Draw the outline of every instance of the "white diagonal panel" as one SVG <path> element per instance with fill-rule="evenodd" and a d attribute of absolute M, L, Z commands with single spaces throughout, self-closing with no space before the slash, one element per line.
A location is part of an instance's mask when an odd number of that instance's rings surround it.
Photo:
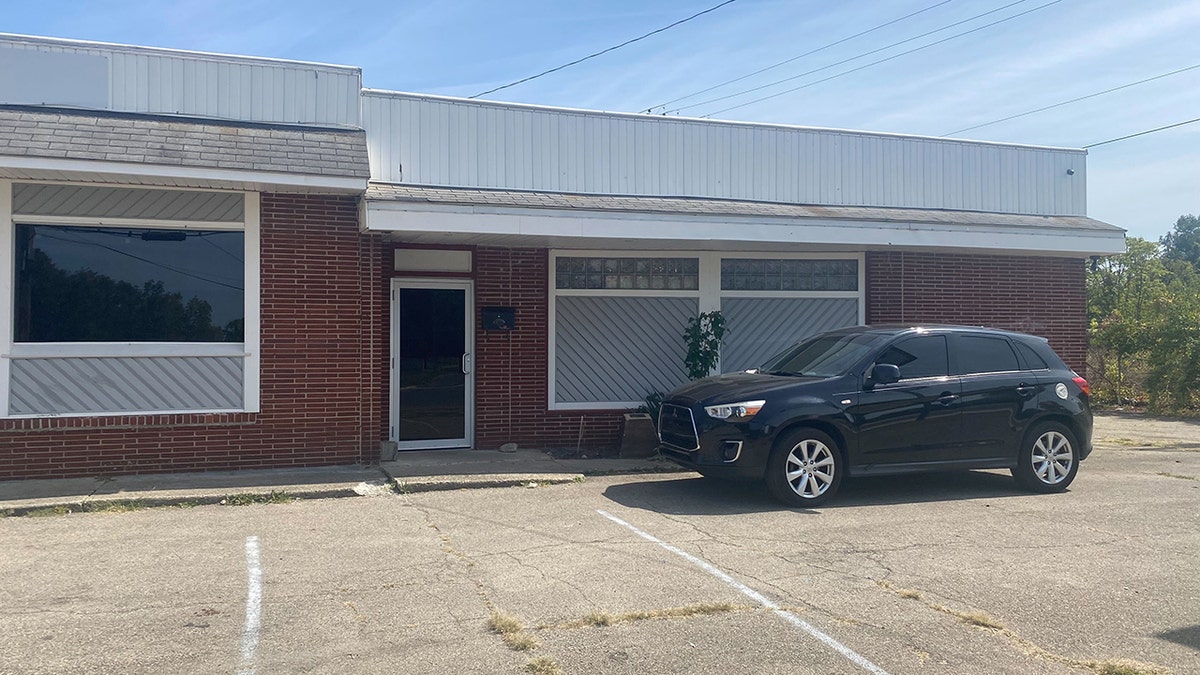
<path fill-rule="evenodd" d="M 698 313 L 698 300 L 690 298 L 574 296 L 561 296 L 556 299 L 556 330 L 555 397 L 558 403 L 641 401 L 650 392 L 666 392 L 687 380 L 683 363 L 686 351 L 683 335 L 689 319 Z"/>
<path fill-rule="evenodd" d="M 733 372 L 761 366 L 764 362 L 787 347 L 808 336 L 828 330 L 858 324 L 858 299 L 775 298 L 738 298 L 724 297 L 722 301 L 722 311 L 726 319 L 727 332 L 721 355 L 721 371 Z"/>
<path fill-rule="evenodd" d="M 184 410 L 227 410 L 243 408 L 243 359 L 239 357 L 115 357 L 14 359 L 12 363 L 9 415 L 134 412 Z"/>

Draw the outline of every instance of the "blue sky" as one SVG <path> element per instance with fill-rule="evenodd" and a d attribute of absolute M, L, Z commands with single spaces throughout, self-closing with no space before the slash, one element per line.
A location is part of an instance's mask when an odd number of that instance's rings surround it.
<path fill-rule="evenodd" d="M 0 31 L 356 65 L 363 68 L 366 87 L 468 96 L 598 51 L 713 6 L 718 0 L 439 1 L 315 0 L 134 0 L 4 2 Z M 940 136 L 963 128 L 1191 66 L 1200 64 L 1200 0 L 1062 0 L 1006 22 L 826 82 L 714 115 L 719 118 Z M 694 21 L 569 69 L 487 96 L 491 99 L 562 106 L 638 112 L 778 62 L 933 5 L 940 0 L 864 0 L 828 1 L 738 0 Z M 1091 149 L 1088 161 L 1089 214 L 1145 238 L 1158 239 L 1182 213 L 1200 214 L 1200 127 L 1199 123 Z M 982 140 L 1078 147 L 1200 116 L 1200 73 L 1198 69 L 1088 100 L 958 134 Z M 668 106 L 670 110 L 804 73 L 1008 5 L 1016 0 L 952 0 L 919 15 L 727 87 Z M 832 75 L 1047 4 L 1050 0 L 1025 0 L 1010 7 L 919 40 L 748 95 L 681 109 L 678 114 L 699 116 Z"/>

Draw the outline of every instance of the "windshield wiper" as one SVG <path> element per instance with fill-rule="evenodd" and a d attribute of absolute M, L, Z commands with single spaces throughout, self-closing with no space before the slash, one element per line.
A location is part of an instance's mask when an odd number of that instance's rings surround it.
<path fill-rule="evenodd" d="M 777 370 L 773 371 L 766 371 L 765 374 L 778 376 L 797 377 L 804 377 L 805 373 L 801 372 L 797 372 L 781 370 Z"/>

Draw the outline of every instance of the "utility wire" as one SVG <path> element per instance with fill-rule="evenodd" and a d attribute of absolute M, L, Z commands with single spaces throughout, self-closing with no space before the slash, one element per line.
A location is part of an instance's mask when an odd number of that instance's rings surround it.
<path fill-rule="evenodd" d="M 790 93 L 844 76 L 910 54 L 971 34 L 1020 17 L 1059 3 L 1064 0 L 1052 0 L 1052 1 L 1031 9 L 937 41 L 909 50 L 809 83 L 705 114 L 703 117 L 708 117 L 770 99 Z"/>
<path fill-rule="evenodd" d="M 1029 1 L 1030 0 L 1016 0 L 1006 5 L 944 26 L 936 29 L 853 56 L 812 70 L 755 87 L 730 94 L 683 106 L 667 112 L 676 113 L 682 110 L 700 106 L 732 98 L 764 89 L 826 70 L 932 35 Z"/>
<path fill-rule="evenodd" d="M 1107 94 L 1199 68 L 1200 64 L 1191 66 L 1155 76 L 1072 99 L 1020 113 L 950 132 L 940 137 L 946 137 L 1018 118 Z"/>
<path fill-rule="evenodd" d="M 1085 149 L 1087 149 L 1150 134 L 1198 122 L 1200 122 L 1200 118 L 1196 118 L 1185 121 L 1152 129 L 1087 145 L 1081 146 Z"/>
<path fill-rule="evenodd" d="M 935 4 L 893 20 L 817 48 L 796 56 L 749 73 L 691 93 L 671 100 L 647 109 L 643 112 L 650 113 L 657 108 L 664 108 L 672 104 L 752 77 L 857 38 L 931 10 L 954 1 L 955 0 L 943 0 Z"/>
<path fill-rule="evenodd" d="M 564 69 L 613 51 L 660 33 L 714 11 L 737 0 L 726 0 L 714 6 L 658 29 L 608 48 L 573 61 L 492 89 L 467 97 L 473 99 L 527 82 Z"/>

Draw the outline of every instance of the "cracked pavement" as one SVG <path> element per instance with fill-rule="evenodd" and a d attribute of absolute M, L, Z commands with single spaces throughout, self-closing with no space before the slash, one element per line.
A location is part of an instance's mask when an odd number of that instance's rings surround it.
<path fill-rule="evenodd" d="M 245 538 L 259 537 L 263 578 L 262 634 L 256 661 L 258 672 L 519 673 L 531 658 L 551 658 L 567 673 L 862 673 L 862 669 L 695 565 L 597 515 L 600 508 L 731 575 L 890 673 L 1080 673 L 1088 660 L 1127 659 L 1160 665 L 1175 673 L 1200 673 L 1200 453 L 1157 436 L 1154 446 L 1134 447 L 1124 440 L 1107 445 L 1098 429 L 1098 448 L 1066 495 L 1030 495 L 1018 491 L 1004 472 L 984 472 L 851 480 L 832 506 L 813 511 L 783 509 L 756 487 L 708 480 L 691 474 L 602 477 L 565 485 L 392 495 L 234 507 L 218 506 L 0 520 L 0 673 L 237 672 L 246 602 Z M 595 612 L 618 614 L 682 608 L 703 603 L 728 603 L 732 611 L 566 628 Z M 513 651 L 485 626 L 493 609 L 517 617 L 540 645 L 530 652 Z M 972 626 L 961 615 L 981 613 L 1008 631 Z M 1136 429 L 1120 428 L 1107 437 L 1135 438 Z"/>

